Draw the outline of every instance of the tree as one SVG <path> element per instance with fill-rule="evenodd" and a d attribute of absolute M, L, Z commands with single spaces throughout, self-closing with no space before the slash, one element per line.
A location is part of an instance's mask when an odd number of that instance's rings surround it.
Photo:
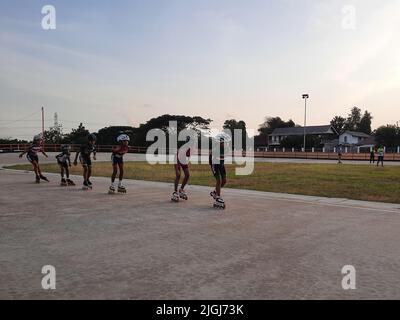
<path fill-rule="evenodd" d="M 400 146 L 400 128 L 396 125 L 389 125 L 385 126 L 382 126 L 378 128 L 375 132 L 375 138 L 378 144 L 383 145 L 389 147 L 395 147 Z"/>
<path fill-rule="evenodd" d="M 0 138 L 0 144 L 25 144 L 29 142 L 26 140 L 14 139 L 10 137 L 3 137 L 5 138 Z"/>
<path fill-rule="evenodd" d="M 111 127 L 106 127 L 99 130 L 97 136 L 97 140 L 98 144 L 105 145 L 112 145 L 116 144 L 116 139 L 119 135 L 123 133 L 128 135 L 130 138 L 130 144 L 134 146 L 136 142 L 134 133 L 136 129 L 136 128 L 129 126 L 109 126 Z"/>
<path fill-rule="evenodd" d="M 44 140 L 46 144 L 59 144 L 63 141 L 63 137 L 60 131 L 56 128 L 53 127 L 48 130 L 45 130 L 44 133 Z"/>
<path fill-rule="evenodd" d="M 361 119 L 361 109 L 357 107 L 353 107 L 348 115 L 344 128 L 346 130 L 354 131 L 358 131 L 359 126 Z"/>
<path fill-rule="evenodd" d="M 346 130 L 344 130 L 346 122 L 346 119 L 340 116 L 335 116 L 331 121 L 330 123 L 335 129 L 337 131 L 339 135 L 343 133 Z"/>
<path fill-rule="evenodd" d="M 234 131 L 235 129 L 239 129 L 242 130 L 242 148 L 245 149 L 246 147 L 246 139 L 247 137 L 246 124 L 244 121 L 240 120 L 241 121 L 237 121 L 234 119 L 229 119 L 231 120 L 226 120 L 224 123 L 223 128 L 227 130 L 230 130 L 232 139 L 232 146 L 235 146 L 234 135 Z"/>
<path fill-rule="evenodd" d="M 147 132 L 152 129 L 159 129 L 164 130 L 167 136 L 172 133 L 168 123 L 171 121 L 177 121 L 177 132 L 173 132 L 178 135 L 181 130 L 186 129 L 191 129 L 197 131 L 200 137 L 202 131 L 209 131 L 209 126 L 212 121 L 211 119 L 205 119 L 199 116 L 189 117 L 191 116 L 177 115 L 172 115 L 166 114 L 161 116 L 151 119 L 134 130 L 134 138 L 136 143 L 140 146 L 148 146 L 153 142 L 147 142 L 146 139 Z M 167 138 L 167 144 L 168 142 L 168 136 Z"/>
<path fill-rule="evenodd" d="M 66 134 L 62 140 L 62 143 L 77 144 L 83 144 L 87 142 L 87 138 L 90 133 L 83 125 L 81 122 L 77 129 L 72 129 L 72 131 L 68 134 Z"/>
<path fill-rule="evenodd" d="M 367 111 L 366 110 L 358 125 L 358 131 L 368 134 L 371 134 L 372 130 L 371 128 L 372 118 L 373 118 L 371 114 Z"/>
<path fill-rule="evenodd" d="M 279 117 L 266 117 L 264 123 L 261 124 L 258 130 L 260 133 L 260 135 L 268 136 L 270 134 L 277 128 L 295 127 L 296 125 L 290 118 L 290 120 L 286 122 Z"/>

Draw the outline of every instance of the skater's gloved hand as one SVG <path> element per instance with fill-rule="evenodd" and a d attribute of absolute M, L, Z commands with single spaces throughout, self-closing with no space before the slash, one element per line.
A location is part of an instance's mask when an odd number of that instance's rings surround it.
<path fill-rule="evenodd" d="M 93 160 L 97 160 L 95 155 L 94 157 L 93 155 Z"/>

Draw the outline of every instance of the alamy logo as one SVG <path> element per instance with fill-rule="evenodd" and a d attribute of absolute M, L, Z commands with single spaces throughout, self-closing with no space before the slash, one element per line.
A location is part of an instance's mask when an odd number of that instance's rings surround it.
<path fill-rule="evenodd" d="M 42 274 L 45 275 L 42 279 L 42 280 L 41 284 L 43 289 L 47 290 L 52 289 L 52 290 L 56 289 L 56 271 L 54 266 L 50 265 L 46 265 L 42 267 Z"/>
<path fill-rule="evenodd" d="M 46 5 L 42 7 L 41 13 L 45 15 L 42 19 L 41 26 L 42 24 L 42 29 L 47 30 L 55 30 L 56 28 L 56 10 L 54 6 L 50 5 Z"/>
<path fill-rule="evenodd" d="M 157 164 L 186 163 L 186 155 L 188 150 L 191 150 L 190 162 L 194 164 L 206 164 L 217 163 L 222 160 L 227 164 L 235 164 L 239 166 L 235 168 L 236 175 L 249 175 L 253 173 L 254 169 L 254 138 L 247 135 L 250 133 L 255 133 L 251 130 L 234 129 L 233 132 L 229 130 L 225 130 L 214 137 L 210 137 L 192 129 L 184 129 L 179 131 L 177 121 L 170 121 L 168 127 L 164 129 L 152 129 L 147 132 L 146 141 L 153 142 L 147 149 L 146 156 L 146 161 L 151 164 Z M 184 142 L 184 144 L 178 148 L 178 142 Z"/>
<path fill-rule="evenodd" d="M 341 271 L 344 276 L 342 280 L 342 288 L 345 290 L 355 290 L 356 288 L 356 270 L 354 266 L 350 265 L 344 265 Z"/>
<path fill-rule="evenodd" d="M 343 19 L 342 17 L 342 28 L 346 30 L 355 30 L 356 28 L 356 10 L 355 6 L 351 5 L 347 5 L 342 8 Z"/>

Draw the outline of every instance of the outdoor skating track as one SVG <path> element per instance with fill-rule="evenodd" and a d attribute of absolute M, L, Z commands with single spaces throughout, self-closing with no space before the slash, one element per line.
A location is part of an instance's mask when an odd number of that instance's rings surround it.
<path fill-rule="evenodd" d="M 176 204 L 169 201 L 172 185 L 152 182 L 126 181 L 128 195 L 107 195 L 109 178 L 93 178 L 94 191 L 83 191 L 78 187 L 59 187 L 59 176 L 49 174 L 50 183 L 34 184 L 32 173 L 0 170 L 0 299 L 30 298 L 37 299 L 262 299 L 367 299 L 400 298 L 400 205 L 386 204 L 226 189 L 223 194 L 228 207 L 224 212 L 213 209 L 208 187 L 188 187 L 189 201 Z M 356 269 L 357 290 L 344 291 L 341 286 L 342 278 L 341 270 L 344 265 L 353 265 Z M 52 265 L 57 269 L 56 290 L 45 291 L 41 287 L 43 265 Z M 81 178 L 75 177 L 76 182 L 81 183 Z"/>

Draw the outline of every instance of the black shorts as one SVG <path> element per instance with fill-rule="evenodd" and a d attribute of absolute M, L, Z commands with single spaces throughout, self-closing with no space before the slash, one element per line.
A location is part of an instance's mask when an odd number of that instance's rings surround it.
<path fill-rule="evenodd" d="M 112 164 L 115 165 L 119 164 L 123 164 L 123 159 L 122 155 L 121 157 L 119 157 L 113 154 L 111 156 Z"/>
<path fill-rule="evenodd" d="M 37 155 L 33 155 L 28 153 L 27 156 L 28 161 L 31 163 L 35 162 L 38 163 L 39 163 L 39 160 Z"/>
<path fill-rule="evenodd" d="M 214 176 L 216 179 L 220 179 L 220 178 L 224 179 L 226 178 L 226 174 L 225 165 L 223 164 L 212 164 L 211 167 L 212 172 Z"/>
<path fill-rule="evenodd" d="M 68 168 L 68 164 L 65 160 L 65 162 L 62 162 L 58 160 L 57 161 L 57 162 L 59 166 L 64 168 Z"/>
<path fill-rule="evenodd" d="M 87 157 L 89 156 L 84 156 L 80 155 L 79 160 L 80 158 L 80 162 L 82 166 L 91 166 L 92 164 L 90 157 L 91 156 Z"/>

